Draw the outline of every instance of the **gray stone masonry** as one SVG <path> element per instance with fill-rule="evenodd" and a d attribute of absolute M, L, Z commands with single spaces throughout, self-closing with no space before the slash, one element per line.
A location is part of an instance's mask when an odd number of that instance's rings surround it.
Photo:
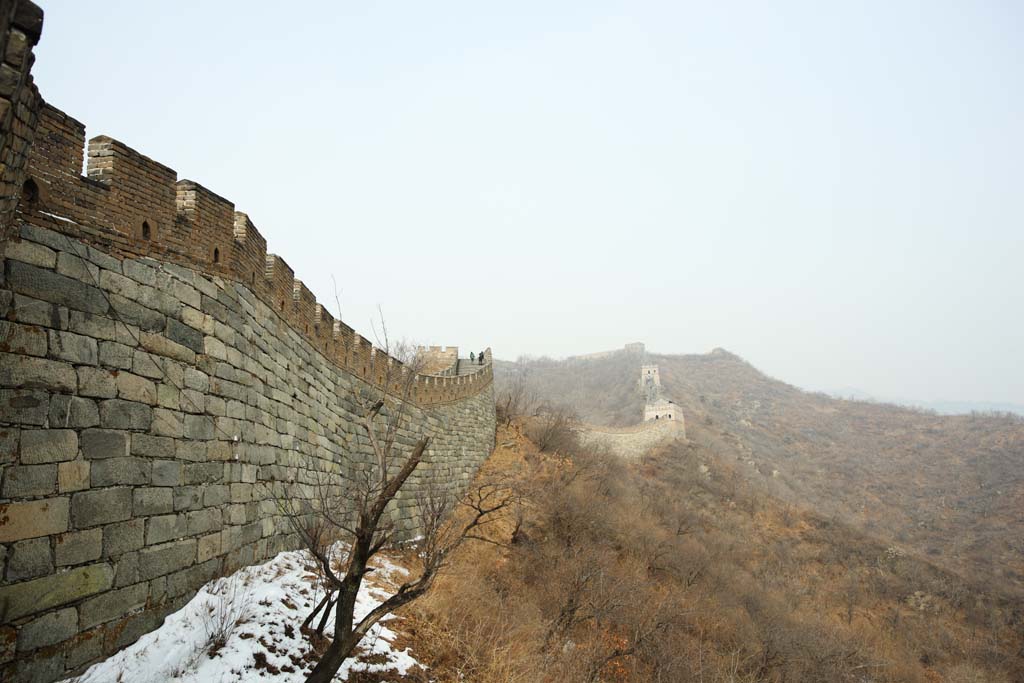
<path fill-rule="evenodd" d="M 380 391 L 333 365 L 245 286 L 151 259 L 120 260 L 67 236 L 23 225 L 0 249 L 0 639 L 0 680 L 53 680 L 70 674 L 138 639 L 218 574 L 299 546 L 273 500 L 275 494 L 298 500 L 311 497 L 323 472 L 348 477 L 370 461 L 371 453 L 360 419 Z M 426 408 L 408 403 L 396 442 L 406 450 L 423 436 L 432 437 L 425 460 L 388 512 L 402 539 L 417 534 L 417 493 L 429 485 L 459 496 L 494 445 L 495 423 L 492 387 L 487 386 L 475 396 Z"/>

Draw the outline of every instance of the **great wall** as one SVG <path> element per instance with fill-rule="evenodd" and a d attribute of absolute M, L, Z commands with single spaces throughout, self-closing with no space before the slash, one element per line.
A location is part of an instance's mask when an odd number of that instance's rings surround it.
<path fill-rule="evenodd" d="M 358 424 L 368 403 L 383 395 L 408 397 L 397 442 L 408 447 L 424 434 L 432 437 L 426 459 L 389 512 L 406 538 L 417 530 L 416 492 L 429 485 L 458 495 L 494 445 L 495 422 L 490 349 L 476 365 L 459 359 L 456 347 L 432 347 L 419 374 L 377 348 L 319 304 L 282 258 L 271 253 L 252 221 L 229 201 L 108 136 L 86 139 L 84 125 L 42 100 L 31 76 L 32 48 L 41 38 L 43 11 L 26 0 L 4 0 L 0 6 L 0 185 L 0 468 L 0 680 L 48 682 L 73 674 L 139 638 L 186 602 L 198 587 L 222 572 L 297 546 L 269 493 L 275 485 L 295 497 L 311 497 L 317 471 L 353 472 L 372 452 Z"/>
<path fill-rule="evenodd" d="M 686 438 L 685 420 L 682 409 L 664 396 L 657 364 L 641 364 L 637 390 L 644 394 L 645 403 L 641 422 L 633 426 L 616 428 L 583 424 L 578 425 L 575 430 L 581 443 L 606 450 L 611 453 L 623 457 L 635 457 L 669 441 Z M 615 354 L 623 353 L 641 358 L 646 354 L 645 344 L 635 341 L 619 349 L 569 357 L 566 361 L 584 361 L 605 359 Z"/>

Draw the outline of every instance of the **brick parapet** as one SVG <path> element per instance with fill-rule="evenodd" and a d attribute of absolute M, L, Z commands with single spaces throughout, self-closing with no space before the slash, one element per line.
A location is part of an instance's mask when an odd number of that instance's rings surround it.
<path fill-rule="evenodd" d="M 18 216 L 26 222 L 73 236 L 118 258 L 146 256 L 194 269 L 202 273 L 242 283 L 336 365 L 381 387 L 399 365 L 341 321 L 335 320 L 280 256 L 267 252 L 267 242 L 246 214 L 236 211 L 233 203 L 192 180 L 178 180 L 174 170 L 105 135 L 86 140 L 85 125 L 50 104 L 41 105 L 35 143 L 29 151 L 26 176 L 40 188 L 41 201 L 34 204 L 19 203 Z M 485 363 L 474 374 L 456 377 L 451 369 L 457 360 L 457 347 L 431 347 L 430 361 L 415 382 L 414 401 L 421 405 L 450 402 L 471 396 L 489 387 L 493 377 L 490 350 L 485 351 Z M 88 172 L 81 176 L 83 159 Z"/>

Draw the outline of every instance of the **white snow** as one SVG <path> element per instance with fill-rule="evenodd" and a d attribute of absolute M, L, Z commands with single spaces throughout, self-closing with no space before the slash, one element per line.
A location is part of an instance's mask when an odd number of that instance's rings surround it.
<path fill-rule="evenodd" d="M 239 681 L 265 681 L 269 683 L 302 683 L 317 659 L 302 659 L 313 647 L 299 631 L 301 623 L 324 594 L 306 551 L 282 552 L 263 565 L 244 568 L 229 577 L 208 583 L 180 610 L 168 616 L 160 628 L 141 637 L 137 642 L 71 680 L 77 683 L 165 683 L 229 683 Z M 384 625 L 390 616 L 379 622 L 361 642 L 359 657 L 347 660 L 334 680 L 346 681 L 349 671 L 391 672 L 400 677 L 419 664 L 407 650 L 400 651 L 391 646 L 396 634 Z M 356 619 L 361 618 L 391 594 L 377 585 L 400 581 L 406 570 L 380 555 L 370 564 L 377 569 L 365 579 L 357 600 Z M 211 655 L 211 632 L 216 634 L 218 624 L 233 624 L 223 647 Z M 269 667 L 258 667 L 256 656 L 261 653 Z M 333 630 L 333 614 L 324 633 L 329 636 Z M 319 613 L 311 624 L 315 628 L 320 618 Z M 344 549 L 336 546 L 335 553 L 344 554 Z"/>

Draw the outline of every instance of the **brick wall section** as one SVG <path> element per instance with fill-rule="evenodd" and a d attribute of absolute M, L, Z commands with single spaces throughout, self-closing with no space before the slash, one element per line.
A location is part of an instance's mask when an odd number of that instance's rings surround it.
<path fill-rule="evenodd" d="M 38 118 L 39 96 L 30 72 L 34 57 L 32 49 L 39 41 L 42 27 L 43 11 L 33 3 L 22 0 L 1 0 L 0 5 L 0 239 L 6 238 L 11 228 L 15 208 L 23 189 L 28 151 L 32 143 Z"/>
<path fill-rule="evenodd" d="M 234 204 L 192 180 L 178 180 L 175 171 L 104 135 L 85 142 L 85 126 L 50 104 L 41 104 L 35 142 L 29 150 L 27 176 L 39 186 L 42 199 L 37 205 L 19 204 L 17 216 L 28 223 L 70 235 L 117 257 L 147 256 L 248 285 L 250 290 L 336 365 L 371 382 L 381 382 L 389 367 L 384 355 L 345 324 L 338 325 L 280 256 L 267 253 L 267 243 L 246 214 L 235 211 Z M 476 374 L 455 378 L 445 371 L 448 352 L 443 352 L 436 373 L 428 371 L 417 383 L 412 400 L 422 406 L 467 398 L 489 387 L 493 378 L 489 351 L 486 362 Z M 81 177 L 84 147 L 87 176 Z"/>
<path fill-rule="evenodd" d="M 256 562 L 295 545 L 266 488 L 278 484 L 293 498 L 310 497 L 318 470 L 352 471 L 371 456 L 357 420 L 379 389 L 326 357 L 311 339 L 243 283 L 150 257 L 117 258 L 82 239 L 24 222 L 17 238 L 5 241 L 0 266 L 0 652 L 0 681 L 53 681 L 121 648 L 156 626 L 220 570 Z M 458 389 L 474 377 L 422 377 L 423 389 L 433 400 L 410 406 L 398 442 L 408 447 L 422 434 L 433 435 L 428 458 L 390 512 L 405 535 L 416 528 L 415 492 L 426 485 L 442 486 L 458 495 L 493 446 L 495 419 L 491 384 L 461 398 Z M 373 374 L 398 364 L 363 341 L 357 348 Z"/>

